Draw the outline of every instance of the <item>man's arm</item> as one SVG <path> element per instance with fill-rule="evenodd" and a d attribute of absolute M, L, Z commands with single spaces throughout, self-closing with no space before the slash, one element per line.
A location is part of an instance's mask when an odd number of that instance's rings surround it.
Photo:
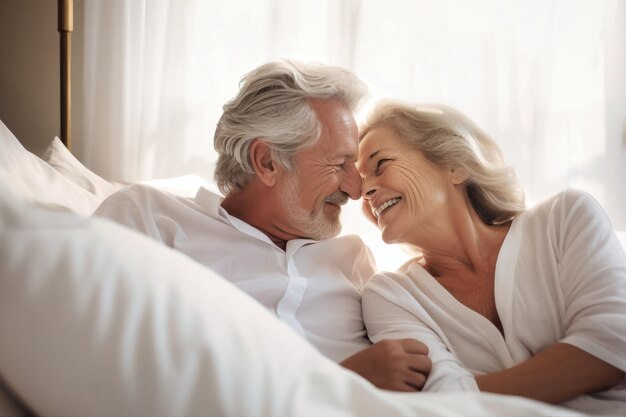
<path fill-rule="evenodd" d="M 431 361 L 428 356 L 428 349 L 426 345 L 416 340 L 410 339 L 399 339 L 395 340 L 383 340 L 353 355 L 341 362 L 342 366 L 355 372 L 363 377 L 379 388 L 396 391 L 420 391 L 424 385 L 431 368 Z"/>

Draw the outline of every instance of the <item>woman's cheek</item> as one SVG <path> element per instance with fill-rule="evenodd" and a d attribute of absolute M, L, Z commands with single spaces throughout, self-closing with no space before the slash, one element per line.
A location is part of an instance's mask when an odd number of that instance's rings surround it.
<path fill-rule="evenodd" d="M 362 209 L 363 213 L 368 220 L 376 225 L 377 225 L 377 220 L 373 214 L 369 202 L 366 200 L 362 200 Z"/>

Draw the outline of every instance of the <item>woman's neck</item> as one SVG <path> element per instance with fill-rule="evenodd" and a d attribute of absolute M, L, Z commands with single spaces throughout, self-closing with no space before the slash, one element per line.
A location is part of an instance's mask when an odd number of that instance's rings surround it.
<path fill-rule="evenodd" d="M 426 267 L 435 276 L 453 276 L 466 273 L 479 274 L 494 270 L 499 252 L 510 227 L 510 222 L 503 225 L 486 225 L 466 198 L 466 210 L 452 210 L 443 227 L 439 227 L 437 233 L 424 233 L 420 235 L 429 237 L 417 245 L 422 249 Z"/>

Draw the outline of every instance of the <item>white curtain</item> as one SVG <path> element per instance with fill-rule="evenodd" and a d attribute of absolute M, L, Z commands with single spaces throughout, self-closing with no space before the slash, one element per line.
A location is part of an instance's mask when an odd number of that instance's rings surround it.
<path fill-rule="evenodd" d="M 418 102 L 443 102 L 466 113 L 494 137 L 517 172 L 531 202 L 570 185 L 590 192 L 606 208 L 617 229 L 626 229 L 626 6 L 624 0 L 392 0 L 260 0 L 238 1 L 176 0 L 85 0 L 83 117 L 75 123 L 75 147 L 78 157 L 89 167 L 109 180 L 133 181 L 193 173 L 211 179 L 215 157 L 212 144 L 213 132 L 223 104 L 235 95 L 241 75 L 273 57 L 313 60 L 350 68 L 370 86 L 371 98 L 393 97 Z M 344 213 L 345 230 L 371 237 L 378 232 L 363 222 L 357 202 Z"/>

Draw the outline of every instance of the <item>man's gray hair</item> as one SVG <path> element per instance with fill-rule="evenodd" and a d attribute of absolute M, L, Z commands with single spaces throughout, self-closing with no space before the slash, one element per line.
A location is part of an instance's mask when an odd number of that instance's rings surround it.
<path fill-rule="evenodd" d="M 219 156 L 214 174 L 214 178 L 221 192 L 226 195 L 243 188 L 254 176 L 249 153 L 251 144 L 256 138 L 261 139 L 268 144 L 276 160 L 288 170 L 293 171 L 293 159 L 296 153 L 314 144 L 320 137 L 322 130 L 321 124 L 311 104 L 311 100 L 338 101 L 344 104 L 354 112 L 367 91 L 365 84 L 349 71 L 338 67 L 328 66 L 315 63 L 305 64 L 292 61 L 277 61 L 265 64 L 247 74 L 242 78 L 238 95 L 223 106 L 223 113 L 217 125 L 214 140 L 214 146 Z"/>
<path fill-rule="evenodd" d="M 525 210 L 525 197 L 513 168 L 505 163 L 501 150 L 493 139 L 462 113 L 443 105 L 416 105 L 395 101 L 382 101 L 376 105 L 365 124 L 360 127 L 359 136 L 361 140 L 373 128 L 384 126 L 392 129 L 400 139 L 422 153 L 429 161 L 441 168 L 450 169 L 459 169 L 468 176 L 465 182 L 469 198 L 474 208 L 485 223 L 492 225 L 503 224 Z"/>

